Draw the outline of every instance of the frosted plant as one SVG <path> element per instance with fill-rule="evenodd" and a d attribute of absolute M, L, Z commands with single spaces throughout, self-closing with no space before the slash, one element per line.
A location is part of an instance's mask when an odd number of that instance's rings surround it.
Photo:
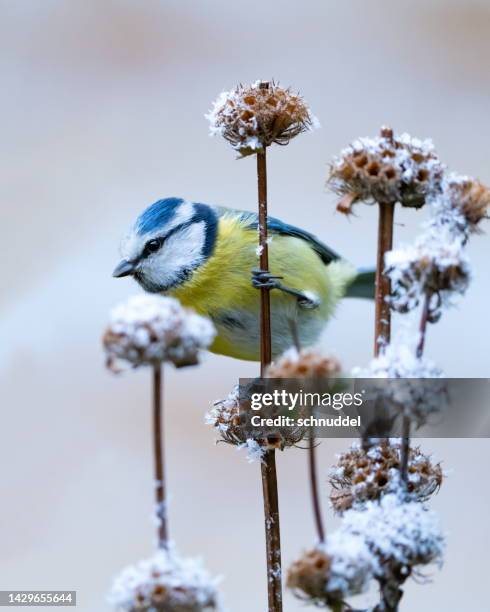
<path fill-rule="evenodd" d="M 412 246 L 401 248 L 388 252 L 385 258 L 386 272 L 392 283 L 392 295 L 389 300 L 391 307 L 398 312 L 407 312 L 417 307 L 425 296 L 429 296 L 428 315 L 430 320 L 436 320 L 440 315 L 441 309 L 454 304 L 456 295 L 464 295 L 468 287 L 471 277 L 469 261 L 463 249 L 464 245 L 461 238 L 445 236 L 434 228 L 430 233 L 425 234 Z"/>
<path fill-rule="evenodd" d="M 330 482 L 333 488 L 330 498 L 333 508 L 340 513 L 354 506 L 358 506 L 368 500 L 378 499 L 387 493 L 401 491 L 401 445 L 399 441 L 386 439 L 365 449 L 357 442 L 353 444 L 349 450 L 338 455 L 337 464 L 330 469 Z M 407 498 L 419 501 L 424 501 L 440 488 L 443 478 L 443 473 L 439 463 L 434 463 L 429 456 L 423 454 L 419 448 L 413 448 L 409 449 L 407 472 Z"/>
<path fill-rule="evenodd" d="M 332 162 L 327 183 L 330 189 L 343 196 L 337 210 L 348 214 L 355 202 L 362 201 L 368 203 L 399 203 L 404 206 L 418 208 L 423 206 L 427 197 L 439 191 L 444 169 L 435 152 L 432 141 L 414 138 L 407 134 L 397 135 L 389 128 L 382 128 L 379 136 L 374 138 L 359 138 L 350 145 Z"/>
<path fill-rule="evenodd" d="M 179 367 L 197 364 L 200 351 L 210 345 L 215 335 L 215 329 L 210 321 L 182 307 L 176 299 L 157 296 L 142 295 L 133 297 L 113 310 L 110 316 L 110 322 L 103 338 L 108 367 L 115 372 L 118 361 L 129 362 L 133 367 L 148 366 L 153 373 L 153 439 L 156 522 L 158 548 L 152 557 L 126 569 L 116 579 L 109 598 L 115 609 L 122 612 L 209 612 L 221 609 L 216 588 L 216 580 L 211 579 L 199 562 L 179 557 L 169 540 L 168 529 L 164 451 L 162 428 L 162 367 L 165 362 L 170 362 Z"/>
<path fill-rule="evenodd" d="M 174 298 L 149 295 L 132 296 L 127 302 L 116 306 L 110 314 L 110 322 L 103 339 L 109 367 L 116 369 L 121 361 L 129 362 L 133 367 L 144 365 L 153 365 L 168 361 L 179 367 L 198 363 L 199 352 L 209 347 L 215 336 L 215 328 L 209 320 L 184 307 Z"/>
<path fill-rule="evenodd" d="M 209 121 L 211 135 L 221 135 L 243 156 L 252 154 L 274 143 L 286 145 L 291 139 L 303 132 L 313 129 L 318 123 L 301 96 L 281 87 L 277 84 L 258 81 L 248 86 L 239 85 L 235 90 L 222 93 L 214 103 L 212 109 L 206 116 Z"/>
<path fill-rule="evenodd" d="M 448 228 L 454 236 L 458 236 L 466 241 L 470 233 L 478 231 L 482 220 L 488 218 L 488 210 L 490 206 L 490 190 L 478 180 L 468 176 L 460 175 L 456 173 L 450 173 L 444 181 L 442 193 L 430 199 L 430 206 L 432 214 L 431 225 L 439 230 L 443 227 Z"/>
<path fill-rule="evenodd" d="M 402 582 L 413 572 L 414 568 L 434 563 L 441 565 L 445 546 L 445 538 L 436 514 L 417 501 L 407 501 L 404 496 L 397 493 L 391 493 L 381 497 L 379 501 L 368 501 L 359 509 L 347 510 L 343 515 L 340 529 L 357 537 L 361 537 L 368 547 L 375 559 L 374 574 L 379 578 L 397 579 Z"/>
<path fill-rule="evenodd" d="M 222 609 L 217 589 L 219 579 L 211 578 L 199 560 L 181 558 L 171 546 L 169 549 L 158 550 L 152 557 L 137 564 L 126 568 L 115 580 L 108 600 L 118 612 L 210 612 Z"/>
<path fill-rule="evenodd" d="M 209 121 L 211 135 L 221 135 L 242 157 L 252 155 L 256 156 L 258 206 L 257 211 L 258 244 L 256 253 L 259 260 L 259 268 L 254 271 L 254 284 L 260 291 L 260 371 L 262 376 L 272 359 L 272 341 L 270 311 L 270 288 L 265 281 L 270 274 L 269 265 L 268 207 L 267 196 L 267 148 L 273 144 L 286 145 L 299 134 L 310 130 L 318 124 L 302 97 L 274 82 L 258 81 L 248 86 L 238 85 L 233 91 L 223 92 L 214 103 L 212 109 L 206 117 Z M 245 434 L 234 426 L 235 430 L 228 431 L 227 439 L 237 438 L 249 449 L 249 458 L 260 458 L 265 520 L 268 599 L 270 610 L 282 610 L 281 558 L 277 475 L 274 451 L 294 442 L 290 436 L 266 434 L 262 439 Z"/>

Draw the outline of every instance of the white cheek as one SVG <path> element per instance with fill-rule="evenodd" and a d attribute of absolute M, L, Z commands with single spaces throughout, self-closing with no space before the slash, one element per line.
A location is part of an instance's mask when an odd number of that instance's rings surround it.
<path fill-rule="evenodd" d="M 150 280 L 156 284 L 163 285 L 170 285 L 176 281 L 184 270 L 195 268 L 203 261 L 203 257 L 202 253 L 205 240 L 205 223 L 203 221 L 191 225 L 171 235 L 165 242 L 163 246 L 157 254 L 149 259 L 145 267 L 145 271 Z"/>

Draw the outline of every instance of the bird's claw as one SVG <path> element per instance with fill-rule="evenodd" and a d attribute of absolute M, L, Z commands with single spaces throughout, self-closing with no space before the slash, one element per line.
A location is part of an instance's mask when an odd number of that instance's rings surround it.
<path fill-rule="evenodd" d="M 260 289 L 264 288 L 266 289 L 279 288 L 281 284 L 277 281 L 283 278 L 282 276 L 278 276 L 273 274 L 266 270 L 258 269 L 252 269 L 252 284 L 254 288 Z"/>
<path fill-rule="evenodd" d="M 258 269 L 252 269 L 252 284 L 254 288 L 261 289 L 278 289 L 296 298 L 299 306 L 306 309 L 313 309 L 319 306 L 319 300 L 313 298 L 298 290 L 286 286 L 278 281 L 284 277 L 275 275 L 266 270 Z"/>

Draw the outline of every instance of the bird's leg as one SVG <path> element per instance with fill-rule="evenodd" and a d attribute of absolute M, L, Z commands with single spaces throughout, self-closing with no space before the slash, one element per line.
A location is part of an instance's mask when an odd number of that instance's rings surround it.
<path fill-rule="evenodd" d="M 295 297 L 301 307 L 312 309 L 319 306 L 319 301 L 314 296 L 310 296 L 303 292 L 286 286 L 278 280 L 284 278 L 260 269 L 252 269 L 252 286 L 258 289 L 264 288 L 273 289 L 278 289 L 286 293 Z"/>

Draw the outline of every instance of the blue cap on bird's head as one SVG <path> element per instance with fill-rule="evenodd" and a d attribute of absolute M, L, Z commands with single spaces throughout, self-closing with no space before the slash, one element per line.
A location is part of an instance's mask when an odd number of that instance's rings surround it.
<path fill-rule="evenodd" d="M 212 207 L 204 204 L 192 203 L 180 198 L 172 197 L 157 201 L 146 209 L 138 218 L 123 241 L 121 248 L 123 259 L 116 267 L 113 273 L 113 277 L 133 276 L 148 292 L 163 292 L 178 285 L 187 279 L 212 253 L 217 234 L 217 217 Z"/>

